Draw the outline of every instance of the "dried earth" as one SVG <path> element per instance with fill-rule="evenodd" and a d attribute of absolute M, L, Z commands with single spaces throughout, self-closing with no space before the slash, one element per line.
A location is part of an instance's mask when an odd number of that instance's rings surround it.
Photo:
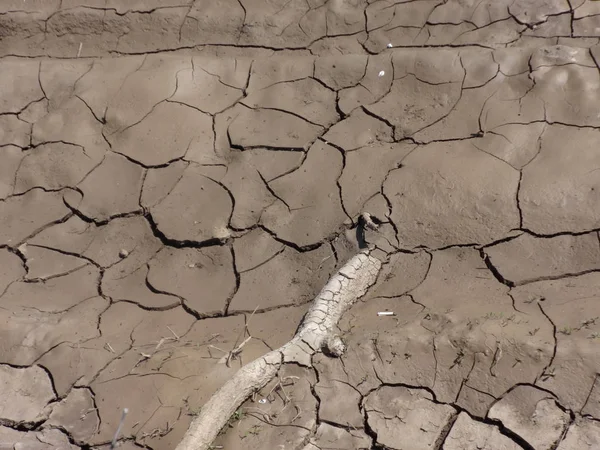
<path fill-rule="evenodd" d="M 174 449 L 203 403 L 241 366 L 290 340 L 311 301 L 332 274 L 355 252 L 358 214 L 369 211 L 381 226 L 365 238 L 380 249 L 384 265 L 377 281 L 338 325 L 348 349 L 340 359 L 318 354 L 309 366 L 285 365 L 275 380 L 241 407 L 213 445 L 223 449 L 568 450 L 600 449 L 600 188 L 600 2 L 589 0 L 271 0 L 4 0 L 0 6 L 0 318 L 0 448 L 108 450 L 125 408 L 129 411 L 119 435 L 119 448 Z"/>

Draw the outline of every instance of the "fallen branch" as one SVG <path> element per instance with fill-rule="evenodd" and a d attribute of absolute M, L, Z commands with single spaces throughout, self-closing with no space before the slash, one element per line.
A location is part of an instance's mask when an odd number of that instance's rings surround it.
<path fill-rule="evenodd" d="M 335 333 L 337 324 L 346 310 L 374 284 L 382 264 L 380 260 L 371 255 L 371 250 L 365 248 L 348 261 L 328 282 L 314 300 L 297 333 L 288 343 L 245 365 L 208 400 L 192 423 L 176 450 L 207 450 L 234 412 L 254 393 L 263 387 L 274 378 L 283 364 L 287 362 L 294 362 L 310 367 L 312 357 L 318 350 L 339 357 L 345 350 L 344 344 Z"/>

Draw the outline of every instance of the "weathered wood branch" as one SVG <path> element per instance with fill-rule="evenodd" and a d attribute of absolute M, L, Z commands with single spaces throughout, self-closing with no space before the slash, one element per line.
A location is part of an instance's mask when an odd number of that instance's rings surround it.
<path fill-rule="evenodd" d="M 234 412 L 255 392 L 263 387 L 276 376 L 277 372 L 285 362 L 295 362 L 309 366 L 313 355 L 320 350 L 339 356 L 344 350 L 342 341 L 335 334 L 336 327 L 343 314 L 355 301 L 364 295 L 375 282 L 382 265 L 381 261 L 372 255 L 370 250 L 364 249 L 351 258 L 328 282 L 314 300 L 295 336 L 288 343 L 245 365 L 208 400 L 192 423 L 176 450 L 207 450 Z"/>

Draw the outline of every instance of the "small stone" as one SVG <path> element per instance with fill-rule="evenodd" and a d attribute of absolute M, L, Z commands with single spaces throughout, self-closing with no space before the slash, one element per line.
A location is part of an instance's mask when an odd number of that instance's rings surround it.
<path fill-rule="evenodd" d="M 127 250 L 123 249 L 121 249 L 119 253 L 119 257 L 123 259 L 128 257 L 129 256 L 129 252 Z"/>
<path fill-rule="evenodd" d="M 392 48 L 393 46 L 393 44 L 392 43 L 388 43 L 387 46 L 387 48 Z"/>
<path fill-rule="evenodd" d="M 383 70 L 381 71 L 380 71 L 378 75 L 379 77 L 383 77 L 385 75 L 385 71 Z"/>

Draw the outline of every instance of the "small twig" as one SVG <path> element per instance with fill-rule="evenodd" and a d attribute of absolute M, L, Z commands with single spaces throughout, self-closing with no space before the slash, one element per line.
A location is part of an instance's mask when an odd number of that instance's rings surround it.
<path fill-rule="evenodd" d="M 226 354 L 230 352 L 227 351 L 222 349 L 211 344 L 212 345 L 208 345 L 208 348 L 212 348 L 222 352 Z"/>
<path fill-rule="evenodd" d="M 125 420 L 126 416 L 128 413 L 128 408 L 124 408 L 122 414 L 119 424 L 112 441 L 111 443 L 110 450 L 114 450 L 116 447 L 118 436 L 119 435 Z"/>
<path fill-rule="evenodd" d="M 84 42 L 80 42 L 79 47 L 77 54 L 77 58 L 79 58 L 81 54 L 83 43 Z"/>
<path fill-rule="evenodd" d="M 249 322 L 257 310 L 259 305 L 257 305 L 244 325 L 244 328 L 236 340 L 236 345 L 242 335 L 248 334 L 248 336 L 238 345 L 234 347 L 231 351 L 227 353 L 226 358 L 225 356 L 219 360 L 219 363 L 225 363 L 227 367 L 230 367 L 231 360 L 236 358 L 241 352 L 243 348 L 252 338 L 248 326 Z M 223 350 L 216 348 L 219 350 L 223 351 Z"/>
<path fill-rule="evenodd" d="M 295 415 L 293 419 L 291 419 L 290 423 L 292 423 L 300 416 L 302 412 L 301 408 L 297 405 L 294 405 L 297 411 L 296 417 Z"/>
<path fill-rule="evenodd" d="M 221 358 L 220 363 L 225 363 L 227 367 L 230 367 L 230 363 L 232 359 L 236 358 L 241 352 L 243 348 L 252 338 L 252 336 L 248 336 L 244 341 L 235 348 L 229 352 L 228 353 L 227 355 Z"/>
<path fill-rule="evenodd" d="M 161 338 L 157 344 L 154 350 L 155 353 L 161 346 L 162 346 L 165 341 L 169 339 L 170 338 Z"/>
<path fill-rule="evenodd" d="M 106 347 L 110 352 L 115 353 L 116 353 L 115 351 L 110 344 L 110 343 L 107 342 L 105 345 L 105 349 Z"/>
<path fill-rule="evenodd" d="M 166 326 L 169 330 L 174 336 L 176 341 L 179 341 L 180 339 L 180 337 L 168 326 Z"/>

